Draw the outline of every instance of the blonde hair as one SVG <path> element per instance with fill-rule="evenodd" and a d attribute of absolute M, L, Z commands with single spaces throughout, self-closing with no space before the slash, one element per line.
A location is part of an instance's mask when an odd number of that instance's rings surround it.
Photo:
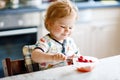
<path fill-rule="evenodd" d="M 78 10 L 79 9 L 76 9 L 78 8 L 73 5 L 72 4 L 69 0 L 57 0 L 53 2 L 52 2 L 50 6 L 48 8 L 46 12 L 45 19 L 45 26 L 48 31 L 49 31 L 47 27 L 48 25 L 47 26 L 47 21 L 53 21 L 53 23 L 56 19 L 65 17 L 70 15 L 71 13 L 76 12 L 76 15 Z"/>

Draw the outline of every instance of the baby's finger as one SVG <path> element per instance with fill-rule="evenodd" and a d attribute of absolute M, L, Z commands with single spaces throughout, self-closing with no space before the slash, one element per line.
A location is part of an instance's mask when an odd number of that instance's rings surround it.
<path fill-rule="evenodd" d="M 59 60 L 60 60 L 64 61 L 66 58 L 66 56 L 62 54 L 58 54 L 58 56 L 57 56 Z"/>

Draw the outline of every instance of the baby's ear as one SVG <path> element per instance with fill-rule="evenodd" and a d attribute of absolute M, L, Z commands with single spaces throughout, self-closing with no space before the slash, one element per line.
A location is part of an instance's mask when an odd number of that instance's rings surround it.
<path fill-rule="evenodd" d="M 52 22 L 48 20 L 45 22 L 45 26 L 48 31 L 50 31 L 50 27 L 52 26 L 51 23 Z"/>

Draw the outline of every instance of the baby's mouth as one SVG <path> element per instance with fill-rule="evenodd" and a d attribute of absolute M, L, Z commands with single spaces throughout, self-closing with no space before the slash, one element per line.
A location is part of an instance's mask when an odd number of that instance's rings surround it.
<path fill-rule="evenodd" d="M 63 34 L 63 36 L 68 36 L 68 34 Z"/>
<path fill-rule="evenodd" d="M 62 35 L 64 36 L 69 36 L 70 34 L 69 33 L 65 33 L 65 34 Z"/>

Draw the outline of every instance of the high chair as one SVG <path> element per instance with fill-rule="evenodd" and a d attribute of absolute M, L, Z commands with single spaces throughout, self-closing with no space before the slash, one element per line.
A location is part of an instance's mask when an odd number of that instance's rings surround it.
<path fill-rule="evenodd" d="M 4 76 L 9 76 L 21 74 L 32 72 L 40 70 L 39 64 L 32 61 L 31 57 L 31 53 L 35 46 L 33 45 L 26 45 L 24 46 L 23 47 L 23 53 L 24 59 L 20 59 L 12 60 L 10 58 L 6 58 L 2 61 L 4 73 Z"/>
<path fill-rule="evenodd" d="M 5 58 L 2 62 L 3 64 L 4 76 L 10 76 L 20 74 L 27 73 L 28 72 L 26 68 L 24 63 L 26 62 L 22 59 L 16 60 L 12 60 L 9 58 Z"/>

